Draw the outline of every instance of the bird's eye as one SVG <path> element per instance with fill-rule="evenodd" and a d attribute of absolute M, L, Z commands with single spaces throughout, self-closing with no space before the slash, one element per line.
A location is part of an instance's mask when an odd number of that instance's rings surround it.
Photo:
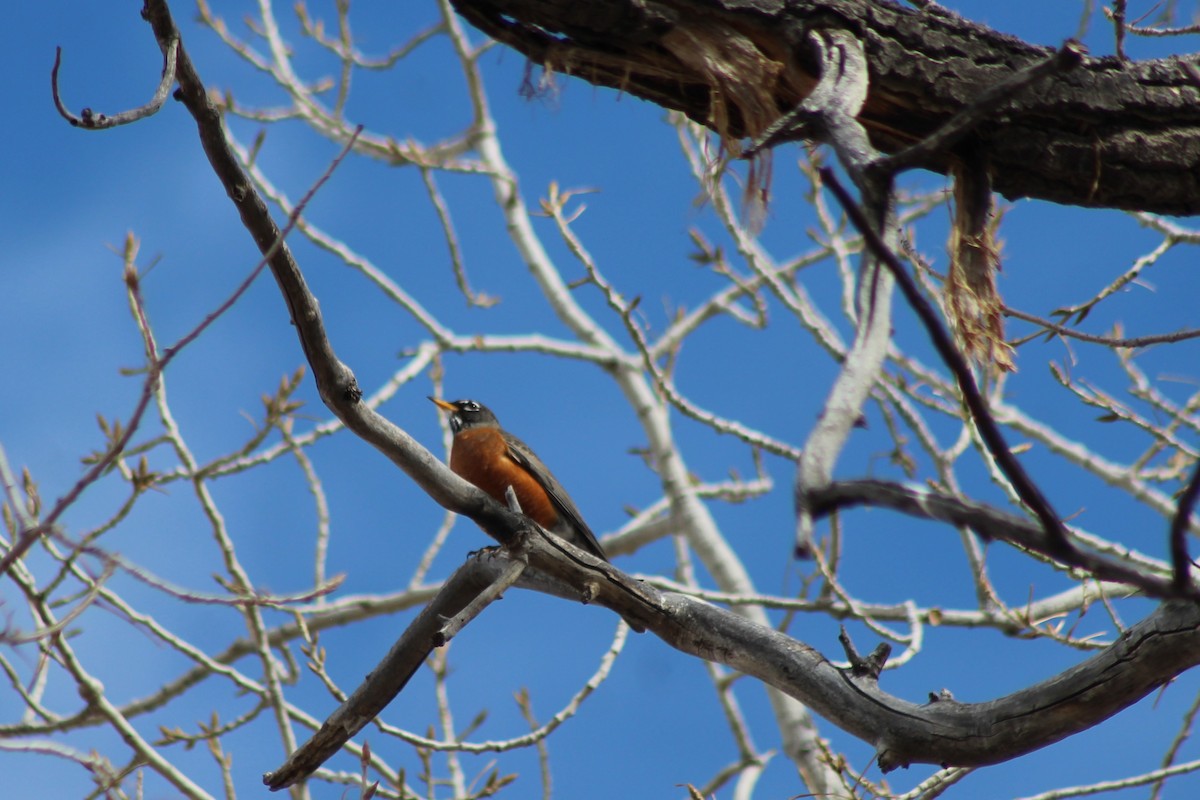
<path fill-rule="evenodd" d="M 480 408 L 479 404 L 473 401 L 465 401 L 462 405 L 463 410 L 469 412 L 478 412 Z"/>

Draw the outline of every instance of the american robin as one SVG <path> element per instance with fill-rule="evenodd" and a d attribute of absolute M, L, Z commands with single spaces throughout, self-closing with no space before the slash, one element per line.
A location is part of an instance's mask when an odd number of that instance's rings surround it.
<path fill-rule="evenodd" d="M 473 400 L 446 401 L 430 396 L 431 401 L 450 414 L 449 423 L 453 436 L 450 458 L 450 470 L 504 504 L 507 487 L 512 486 L 523 513 L 547 530 L 602 559 L 608 560 L 600 545 L 567 492 L 544 464 L 523 441 L 501 428 L 495 415 L 488 408 Z"/>

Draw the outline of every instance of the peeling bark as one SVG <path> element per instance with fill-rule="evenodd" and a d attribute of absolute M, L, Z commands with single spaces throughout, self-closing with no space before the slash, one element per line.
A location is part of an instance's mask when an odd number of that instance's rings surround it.
<path fill-rule="evenodd" d="M 547 69 L 620 90 L 683 113 L 732 140 L 751 137 L 802 101 L 815 83 L 816 64 L 806 36 L 812 28 L 847 28 L 863 39 L 871 71 L 871 90 L 861 117 L 878 149 L 891 154 L 921 138 L 987 88 L 1053 53 L 1050 48 L 1031 45 L 941 10 L 913 9 L 882 0 L 452 0 L 459 13 L 478 28 Z M 984 158 L 996 190 L 1009 199 L 1036 198 L 1065 204 L 1191 215 L 1200 213 L 1200 74 L 1192 57 L 1130 63 L 1107 57 L 1086 59 L 1080 68 L 1046 81 L 1022 95 L 961 144 Z M 956 154 L 948 152 L 923 166 L 946 175 L 956 166 Z"/>

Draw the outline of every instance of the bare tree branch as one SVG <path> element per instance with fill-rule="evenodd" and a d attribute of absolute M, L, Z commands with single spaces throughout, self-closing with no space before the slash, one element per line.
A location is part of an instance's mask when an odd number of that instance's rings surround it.
<path fill-rule="evenodd" d="M 972 420 L 992 455 L 1014 487 L 1020 498 L 1041 523 L 1047 537 L 1048 549 L 1047 554 L 1060 561 L 1092 570 L 1098 577 L 1129 581 L 1156 597 L 1196 597 L 1200 594 L 1186 573 L 1179 584 L 1166 584 L 1148 579 L 1117 564 L 1089 557 L 1071 543 L 1065 526 L 1039 488 L 1012 453 L 975 382 L 968 365 L 943 328 L 933 307 L 918 290 L 901 263 L 875 230 L 831 171 L 826 169 L 823 174 L 829 186 L 870 247 L 890 269 L 906 299 L 921 320 L 940 355 L 956 377 L 964 402 L 970 410 Z"/>
<path fill-rule="evenodd" d="M 1200 460 L 1193 467 L 1193 474 L 1178 499 L 1178 508 L 1170 526 L 1169 543 L 1173 566 L 1173 587 L 1182 594 L 1193 589 L 1192 575 L 1193 563 L 1188 550 L 1187 537 L 1191 522 L 1192 513 L 1197 501 L 1200 497 Z"/>
<path fill-rule="evenodd" d="M 301 372 L 288 367 L 245 433 L 201 461 L 175 418 L 161 371 L 132 421 L 100 419 L 105 445 L 84 458 L 118 489 L 117 508 L 93 521 L 71 492 L 45 515 L 32 473 L 14 474 L 0 448 L 3 516 L 0 561 L 21 611 L 0 621 L 0 669 L 21 715 L 0 721 L 0 748 L 86 770 L 100 793 L 124 793 L 144 776 L 186 796 L 239 788 L 232 760 L 261 762 L 233 743 L 252 736 L 281 746 L 288 760 L 265 780 L 304 798 L 303 777 L 390 797 L 491 797 L 516 779 L 506 760 L 470 776 L 468 755 L 535 747 L 548 793 L 552 733 L 604 679 L 630 629 L 622 622 L 596 671 L 541 725 L 535 693 L 519 695 L 516 728 L 495 738 L 455 697 L 449 651 L 436 649 L 510 586 L 609 609 L 688 655 L 705 659 L 716 709 L 708 724 L 729 734 L 728 752 L 687 785 L 744 795 L 779 777 L 778 750 L 814 796 L 934 797 L 978 767 L 1016 757 L 1091 726 L 1175 679 L 1200 659 L 1189 535 L 1200 484 L 1194 445 L 1200 394 L 1160 364 L 1184 348 L 1159 347 L 1143 362 L 1135 348 L 1171 337 L 1093 337 L 1025 315 L 1070 346 L 1073 335 L 1111 348 L 1113 375 L 1055 362 L 1053 390 L 1133 439 L 1133 451 L 1082 438 L 1036 407 L 1027 370 L 970 388 L 953 358 L 927 365 L 920 331 L 892 334 L 879 304 L 902 242 L 918 272 L 895 274 L 910 295 L 939 291 L 938 262 L 917 247 L 944 192 L 909 197 L 889 183 L 897 165 L 996 174 L 1007 192 L 1099 205 L 1189 203 L 1195 69 L 1188 61 L 1141 64 L 1054 54 L 964 22 L 933 2 L 724 0 L 454 0 L 470 18 L 546 65 L 683 109 L 716 135 L 672 113 L 686 167 L 708 202 L 690 214 L 694 236 L 674 239 L 702 275 L 657 312 L 638 302 L 659 277 L 588 246 L 589 230 L 554 182 L 542 207 L 588 275 L 573 282 L 540 235 L 516 171 L 507 164 L 480 54 L 448 0 L 432 0 L 410 32 L 372 56 L 354 39 L 348 2 L 319 15 L 299 6 L 300 37 L 262 0 L 244 39 L 201 2 L 199 20 L 259 82 L 206 92 L 162 0 L 146 0 L 146 12 L 212 165 L 278 281 L 330 420 L 301 411 Z M 627 516 L 606 539 L 623 558 L 655 542 L 673 563 L 639 579 L 555 539 L 451 475 L 431 453 L 375 411 L 425 378 L 435 389 L 465 378 L 448 354 L 567 359 L 623 396 L 638 427 L 629 451 L 648 491 L 628 494 Z M 345 220 L 304 219 L 306 200 L 290 201 L 266 134 L 242 148 L 221 115 L 253 119 L 255 129 L 286 118 L 309 139 L 337 142 L 371 171 L 407 166 L 411 193 L 450 251 L 438 297 L 408 277 L 411 250 L 390 251 L 378 265 L 345 240 Z M 312 445 L 345 426 L 366 439 L 449 513 L 431 510 L 426 542 L 406 542 L 395 592 L 327 598 L 326 559 L 349 541 L 320 480 L 329 463 Z M 368 390 L 337 357 L 314 297 L 284 241 L 294 226 L 416 331 L 400 345 L 406 363 Z M 942 689 L 920 705 L 883 691 L 890 675 L 942 687 L 932 649 L 949 629 L 983 629 L 985 647 L 1019 654 L 1027 638 L 1058 647 L 1076 666 L 1002 698 L 966 705 Z M 862 540 L 875 516 L 837 511 L 859 504 L 943 522 L 963 550 L 963 599 L 907 596 L 904 580 L 863 583 Z M 313 528 L 286 590 L 267 588 L 234 509 L 219 507 L 215 485 L 284 457 Z M 786 586 L 765 593 L 722 505 L 770 497 L 773 470 L 811 457 L 810 481 L 797 466 L 797 521 L 829 519 L 829 538 L 811 575 L 782 562 Z M 713 396 L 692 370 L 708 335 L 726 323 L 752 347 L 781 334 L 818 358 L 795 375 L 755 374 L 768 387 L 792 380 L 834 384 L 821 420 L 815 399 L 780 394 L 784 413 L 757 417 L 744 392 Z M 438 58 L 440 81 L 463 71 L 458 126 L 441 144 L 420 144 L 417 125 L 363 131 L 347 118 L 362 112 L 351 93 L 365 69 L 405 68 Z M 483 230 L 476 200 L 490 192 L 514 253 L 487 252 L 527 280 L 505 280 L 505 299 L 535 303 L 561 323 L 561 334 L 456 332 L 453 280 L 472 298 L 465 276 Z M 131 512 L 150 488 L 198 503 L 222 592 L 190 587 L 191 575 L 146 567 L 142 532 Z M 1166 555 L 1144 554 L 1125 519 L 1060 517 L 1009 474 L 1014 462 L 1058 465 L 1169 523 Z M 748 168 L 730 156 L 773 133 L 781 141 L 804 135 L 830 143 L 863 197 L 855 204 L 821 166 L 826 148 L 800 153 L 800 175 L 776 175 L 780 195 L 807 201 L 761 241 L 752 203 L 766 184 L 761 161 Z M 66 633 L 91 632 L 100 613 L 183 664 L 130 700 L 105 687 L 112 673 Z M 336 678 L 346 656 L 323 632 L 429 604 L 364 683 L 349 697 Z M 1101 293 L 1060 313 L 1121 312 L 1127 287 L 1171 252 L 1197 243 L 1179 224 L 1142 214 L 1156 247 L 1111 269 Z M 425 660 L 434 672 L 428 735 L 400 728 L 383 710 Z M 505 547 L 474 556 L 439 586 L 455 511 L 473 517 Z M 1128 777 L 1079 790 L 1164 781 L 1198 768 L 1175 760 L 1195 716 L 1187 711 L 1175 741 Z M 161 351 L 126 247 L 127 295 L 152 378 L 179 346 Z M 991 541 L 1010 543 L 1052 579 L 1017 592 Z M 833 480 L 834 464 L 868 408 L 885 423 L 853 436 L 867 481 Z M 922 762 L 953 765 L 901 789 L 873 778 L 871 770 Z M 302 678 L 343 703 L 324 725 L 298 704 Z M 805 642 L 831 635 L 836 619 L 858 624 L 862 654 L 846 636 L 834 662 Z M 218 640 L 163 620 L 178 608 L 222 622 Z M 808 707 L 876 749 L 866 764 L 812 715 Z M 236 698 L 197 722 L 190 710 L 214 689 Z M 201 772 L 169 750 L 201 744 L 212 758 Z M 72 745 L 96 732 L 115 743 L 92 758 Z M 972 500 L 990 479 L 1012 506 Z M 247 106 L 263 81 L 285 105 Z M 1171 598 L 1135 625 L 1124 617 L 1144 614 L 1145 596 Z M 972 187 L 984 220 L 991 204 L 987 180 Z M 332 77 L 312 76 L 311 52 L 332 64 Z M 780 517 L 758 517 L 763 537 L 781 534 Z M 980 684 L 963 675 L 950 688 L 979 697 Z M 766 686 L 771 715 L 744 701 Z M 838 195 L 854 225 L 827 204 L 824 186 Z M 937 308 L 917 311 L 937 342 Z M 472 309 L 470 320 L 500 320 L 502 310 Z M 1074 488 L 1045 483 L 1068 504 Z M 902 519 L 895 540 L 922 529 Z M 142 417 L 153 401 L 161 430 Z M 421 230 L 389 231 L 416 242 Z"/>
<path fill-rule="evenodd" d="M 891 302 L 893 279 L 880 265 L 874 251 L 863 250 L 855 308 L 857 326 L 855 338 L 842 363 L 842 367 L 824 405 L 821 416 L 804 445 L 798 463 L 794 494 L 797 514 L 795 552 L 798 557 L 810 557 L 814 548 L 813 520 L 808 507 L 809 493 L 828 484 L 837 460 L 854 426 L 860 423 L 863 407 L 879 376 L 891 338 Z M 891 242 L 897 234 L 891 174 L 871 170 L 878 157 L 857 117 L 868 94 L 868 69 L 862 44 L 846 31 L 834 30 L 811 36 L 822 61 L 821 81 L 800 107 L 799 114 L 818 140 L 830 143 L 862 194 L 865 212 Z"/>
<path fill-rule="evenodd" d="M 61 116 L 74 126 L 90 130 L 103 130 L 138 121 L 153 115 L 162 107 L 175 81 L 176 61 L 179 44 L 178 40 L 173 40 L 168 45 L 164 53 L 164 64 L 161 81 L 150 102 L 138 108 L 109 115 L 94 112 L 91 108 L 85 108 L 78 117 L 72 114 L 66 107 L 61 98 L 58 81 L 58 77 L 61 61 L 61 48 L 56 48 L 56 55 L 51 74 L 52 94 L 55 106 Z"/>
<path fill-rule="evenodd" d="M 811 0 L 799 4 L 761 0 L 680 0 L 671 4 L 636 0 L 589 0 L 570 4 L 537 0 L 454 0 L 458 12 L 488 35 L 526 55 L 533 63 L 678 110 L 729 139 L 757 138 L 774 119 L 797 107 L 819 79 L 820 66 L 807 51 L 807 35 L 816 29 L 841 28 L 870 41 L 872 85 L 861 119 L 878 150 L 893 154 L 922 139 L 992 87 L 1054 54 L 1051 48 L 1033 46 L 963 18 L 930 2 L 917 11 L 886 0 Z M 1200 214 L 1200 198 L 1189 173 L 1165 165 L 1196 162 L 1200 151 L 1200 108 L 1193 64 L 1185 57 L 1132 63 L 1112 58 L 1087 58 L 1069 76 L 1012 102 L 971 135 L 994 175 L 995 189 L 1010 199 L 1032 197 L 1081 206 L 1149 210 L 1174 215 Z M 716 73 L 699 68 L 700 60 L 683 58 L 674 41 L 690 42 L 721 67 Z M 921 166 L 949 175 L 957 155 L 943 151 Z M 749 92 L 730 91 L 742 79 L 756 88 Z M 727 85 L 719 86 L 713 74 L 729 74 Z"/>

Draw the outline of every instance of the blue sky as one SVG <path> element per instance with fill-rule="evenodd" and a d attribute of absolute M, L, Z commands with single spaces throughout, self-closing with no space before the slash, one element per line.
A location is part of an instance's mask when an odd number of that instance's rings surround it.
<path fill-rule="evenodd" d="M 148 312 L 162 344 L 177 340 L 226 297 L 258 259 L 202 155 L 191 119 L 172 101 L 150 121 L 100 134 L 72 129 L 53 112 L 48 79 L 56 44 L 63 47 L 62 91 L 69 107 L 111 112 L 145 102 L 158 79 L 159 51 L 132 4 L 17 3 L 0 33 L 8 122 L 0 168 L 0 370 L 0 441 L 12 465 L 29 468 L 50 503 L 81 475 L 80 457 L 102 445 L 95 414 L 124 420 L 137 399 L 142 351 L 121 282 L 120 245 L 130 230 L 141 240 L 140 266 L 160 259 L 143 283 Z M 689 227 L 701 227 L 724 245 L 709 208 L 699 207 L 673 132 L 657 107 L 564 78 L 555 97 L 529 101 L 518 96 L 525 60 L 497 47 L 481 62 L 506 154 L 532 207 L 550 185 L 595 189 L 575 230 L 608 275 L 641 297 L 647 324 L 661 327 L 672 307 L 697 304 L 722 284 L 687 260 Z M 457 222 L 473 287 L 504 299 L 494 310 L 467 309 L 454 288 L 443 239 L 417 174 L 350 158 L 312 203 L 309 217 L 374 261 L 456 331 L 567 334 L 535 292 L 491 202 L 491 187 L 475 175 L 439 178 Z M 673 797 L 736 756 L 702 665 L 645 635 L 632 637 L 607 684 L 549 742 L 558 797 Z M 598 532 L 609 533 L 659 494 L 656 479 L 629 450 L 645 439 L 612 383 L 590 366 L 529 356 L 448 355 L 446 394 L 483 399 L 556 470 Z M 613 635 L 612 614 L 512 590 L 453 643 L 451 691 L 461 727 L 481 708 L 490 713 L 477 738 L 501 739 L 524 731 L 511 694 L 529 686 L 538 715 L 551 716 L 594 669 Z M 241 301 L 173 364 L 167 376 L 173 411 L 201 463 L 238 447 L 261 416 L 260 397 L 303 362 L 274 281 L 263 275 Z M 772 328 L 757 334 L 725 320 L 712 323 L 684 348 L 675 378 L 694 400 L 796 445 L 803 441 L 834 373 L 830 363 L 776 306 Z M 334 523 L 329 572 L 347 575 L 339 596 L 399 589 L 441 518 L 441 510 L 370 448 L 343 434 L 315 445 L 310 454 L 325 484 Z M 1096 293 L 1156 240 L 1125 216 L 1021 201 L 1006 216 L 1003 294 L 1010 304 L 1041 315 Z M 969 778 L 948 796 L 1003 798 L 1143 771 L 1156 765 L 1198 686 L 1189 673 L 1165 691 L 1090 732 Z M 943 528 L 859 511 L 849 515 L 845 582 L 867 600 L 969 607 L 974 599 L 955 534 Z M 310 584 L 314 510 L 295 462 L 281 461 L 212 485 L 250 575 L 273 592 L 301 592 Z M 961 701 L 989 700 L 1070 666 L 1080 654 L 989 632 L 939 629 L 913 664 L 885 676 L 884 688 L 912 701 L 947 686 Z M 424 334 L 414 322 L 343 265 L 298 238 L 292 243 L 324 313 L 334 345 L 367 388 L 396 372 Z M 468 119 L 459 75 L 443 43 L 420 50 L 407 68 L 356 78 L 348 116 L 376 130 L 428 142 L 455 132 Z M 181 587 L 216 594 L 220 562 L 191 492 L 180 482 L 150 495 L 104 543 Z M 1024 348 L 1011 394 L 1033 413 L 1121 459 L 1138 450 L 1143 439 L 1081 412 L 1045 369 L 1051 358 L 1111 389 L 1122 384 L 1109 353 L 1037 343 Z M 790 561 L 792 465 L 768 457 L 774 492 L 754 503 L 710 507 L 763 593 L 794 594 L 810 568 Z M 1039 452 L 1029 466 L 1063 514 L 1081 511 L 1081 525 L 1154 555 L 1164 553 L 1165 521 Z M 91 611 L 77 645 L 116 702 L 125 702 L 187 667 L 182 659 L 103 611 Z M 1132 334 L 1194 326 L 1198 280 L 1185 251 L 1167 256 L 1145 279 L 1088 319 L 1094 333 L 1121 321 Z M 1055 45 L 1080 30 L 1079 3 L 952 3 L 962 14 L 1037 43 Z M 194 7 L 173 7 L 200 75 L 245 103 L 278 104 L 279 94 L 193 21 Z M 319 176 L 338 149 L 294 123 L 271 127 L 259 163 L 295 199 Z M 411 617 L 408 613 L 369 620 L 322 636 L 332 674 L 348 689 L 373 666 Z M 184 605 L 118 576 L 121 591 L 194 642 L 217 650 L 239 629 L 229 609 Z M 776 195 L 762 240 L 784 256 L 807 250 L 812 211 L 801 203 L 793 146 L 776 155 Z M 18 797 L 83 797 L 91 784 L 78 766 L 0 752 L 7 791 Z M 425 3 L 355 5 L 358 47 L 378 54 L 436 19 L 436 7 Z M 747 449 L 677 416 L 673 424 L 702 480 L 754 471 Z M 442 437 L 425 376 L 402 389 L 382 411 L 437 453 Z M 988 562 L 1009 603 L 1067 584 L 1013 552 L 993 545 Z M 214 704 L 236 714 L 246 703 L 215 684 L 137 723 L 153 739 L 158 723 L 194 728 Z M 277 741 L 248 732 L 232 737 L 239 796 L 258 796 L 257 776 L 282 760 Z M 111 515 L 125 492 L 109 479 L 91 488 L 63 519 L 68 532 L 80 535 Z M 840 473 L 898 478 L 886 463 L 882 420 L 875 416 L 872 435 L 855 436 Z M 426 672 L 387 711 L 387 721 L 420 733 L 436 721 Z M 1193 392 L 1197 348 L 1187 345 L 1145 355 L 1147 372 L 1178 377 L 1176 398 Z M 761 749 L 774 746 L 764 692 L 745 678 L 738 693 Z M 443 577 L 486 538 L 460 520 L 432 573 Z M 792 624 L 792 633 L 837 659 L 837 621 L 814 615 Z M 791 767 L 777 754 L 764 774 L 757 797 L 784 798 L 802 791 Z M 671 545 L 664 540 L 617 564 L 652 576 L 673 571 Z M 516 797 L 535 796 L 537 764 L 530 754 L 504 754 L 498 768 L 522 774 Z M 922 249 L 941 260 L 946 213 L 938 209 L 918 232 Z M 897 339 L 933 364 L 922 331 L 903 309 L 896 321 Z M 837 277 L 827 265 L 803 279 L 810 292 L 836 307 Z M 569 279 L 583 275 L 544 219 L 536 229 Z M 173 750 L 208 791 L 220 792 L 205 753 Z M 334 705 L 310 677 L 288 694 L 319 715 Z M 822 720 L 820 729 L 862 769 L 871 751 Z M 410 751 L 376 734 L 371 744 L 414 775 L 420 768 Z M 306 377 L 299 430 L 328 417 Z M 583 305 L 619 338 L 622 328 L 596 293 L 579 292 Z M 1094 54 L 1109 53 L 1111 39 L 1097 12 L 1085 37 Z M 62 681 L 49 689 L 48 702 L 63 713 L 76 707 L 74 689 Z M 297 63 L 311 77 L 329 74 L 329 64 L 298 44 Z M 63 741 L 121 753 L 110 737 L 90 732 Z M 17 626 L 29 624 L 10 583 L 0 601 Z M 888 777 L 897 788 L 913 785 L 933 771 L 923 765 Z M 970 491 L 997 501 L 981 470 L 964 470 Z M 0 725 L 19 716 L 15 696 L 0 687 Z M 247 10 L 227 1 L 213 6 L 237 31 Z M 1133 41 L 1134 56 L 1164 54 L 1172 43 Z M 1200 785 L 1194 777 L 1172 785 L 1165 797 L 1192 797 Z M 908 189 L 940 187 L 940 176 L 906 177 Z M 247 143 L 259 128 L 239 121 L 234 132 Z M 1130 623 L 1150 607 L 1130 604 L 1122 610 Z M 870 633 L 854 628 L 861 649 L 875 646 Z M 341 788 L 324 785 L 313 796 L 341 797 Z M 166 451 L 150 456 L 153 468 L 171 464 Z M 465 759 L 471 775 L 492 755 Z M 148 797 L 173 796 L 151 782 Z M 296 25 L 281 6 L 289 38 Z"/>

